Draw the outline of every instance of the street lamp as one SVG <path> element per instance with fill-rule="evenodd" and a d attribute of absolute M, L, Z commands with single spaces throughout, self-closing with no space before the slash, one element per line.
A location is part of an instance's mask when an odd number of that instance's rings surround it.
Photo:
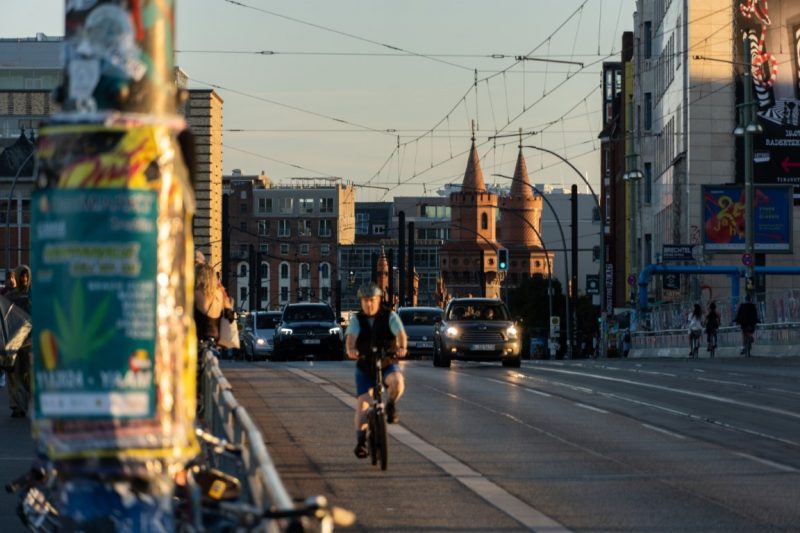
<path fill-rule="evenodd" d="M 521 181 L 521 183 L 531 188 L 534 193 L 540 195 L 552 212 L 558 226 L 562 242 L 563 250 L 565 257 L 564 263 L 565 281 L 568 285 L 570 279 L 569 262 L 566 258 L 567 249 L 565 237 L 558 213 L 544 194 L 532 184 Z M 571 324 L 571 308 L 569 295 L 567 295 L 566 302 L 566 326 L 568 342 L 567 343 L 567 352 L 572 359 Z M 518 181 L 515 177 L 497 173 L 491 175 L 514 181 Z M 538 231 L 531 225 L 542 243 L 544 242 Z M 552 301 L 550 307 L 550 314 L 552 317 Z M 518 215 L 522 219 L 530 225 L 527 220 Z M 551 285 L 547 290 L 551 291 Z M 552 272 L 550 274 L 552 278 Z"/>
<path fill-rule="evenodd" d="M 601 341 L 600 345 L 601 356 L 605 355 L 606 334 L 605 327 L 605 316 L 602 311 L 605 300 L 605 217 L 600 205 L 599 200 L 592 186 L 580 171 L 567 159 L 554 151 L 541 147 L 533 145 L 523 145 L 522 148 L 529 148 L 548 153 L 556 157 L 569 166 L 580 178 L 587 187 L 591 193 L 599 215 L 600 231 L 600 250 L 599 257 L 600 267 L 599 284 L 601 319 L 601 325 L 600 329 L 601 337 Z M 577 286 L 573 289 L 577 292 Z M 574 339 L 570 339 L 571 344 Z"/>
<path fill-rule="evenodd" d="M 739 123 L 734 131 L 734 135 L 740 135 L 744 137 L 744 165 L 745 199 L 744 213 L 745 217 L 745 252 L 749 257 L 749 261 L 746 262 L 745 293 L 752 301 L 754 290 L 754 227 L 753 210 L 754 204 L 753 165 L 753 135 L 763 133 L 762 129 L 756 118 L 755 109 L 756 102 L 752 99 L 751 66 L 750 44 L 749 37 L 746 33 L 743 38 L 743 56 L 744 60 L 743 75 L 744 102 L 739 106 Z"/>
<path fill-rule="evenodd" d="M 13 179 L 9 192 L 6 208 L 5 248 L 5 263 L 7 273 L 11 268 L 10 232 L 10 208 L 13 197 L 13 194 L 20 174 L 30 159 L 35 155 L 36 151 L 34 149 L 22 162 L 18 167 L 17 171 Z M 39 159 L 35 159 L 32 176 L 36 176 L 37 172 L 35 166 Z M 17 224 L 21 226 L 21 220 L 17 219 Z"/>

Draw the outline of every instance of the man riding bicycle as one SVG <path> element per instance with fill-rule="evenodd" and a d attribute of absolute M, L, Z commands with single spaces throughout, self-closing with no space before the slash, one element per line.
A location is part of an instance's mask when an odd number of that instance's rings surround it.
<path fill-rule="evenodd" d="M 745 296 L 745 301 L 739 305 L 734 322 L 739 324 L 742 332 L 742 337 L 743 347 L 740 354 L 745 354 L 745 348 L 749 339 L 752 338 L 758 319 L 757 309 L 755 305 L 751 300 L 751 296 L 749 294 Z"/>
<path fill-rule="evenodd" d="M 388 423 L 395 423 L 400 421 L 396 403 L 404 392 L 404 378 L 396 358 L 406 357 L 407 337 L 400 319 L 396 313 L 382 305 L 383 292 L 375 283 L 367 283 L 358 289 L 361 311 L 351 316 L 346 333 L 346 352 L 349 359 L 357 359 L 355 374 L 357 398 L 354 420 L 357 438 L 357 443 L 354 453 L 359 458 L 367 458 L 366 431 L 367 427 L 366 416 L 375 383 L 375 357 L 382 354 L 382 376 L 389 394 L 386 409 Z"/>

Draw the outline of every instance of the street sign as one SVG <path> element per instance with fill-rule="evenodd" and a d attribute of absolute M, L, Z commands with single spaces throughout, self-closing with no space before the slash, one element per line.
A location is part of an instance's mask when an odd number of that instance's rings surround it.
<path fill-rule="evenodd" d="M 599 295 L 599 275 L 586 275 L 586 294 L 593 295 Z"/>
<path fill-rule="evenodd" d="M 560 334 L 560 317 L 556 316 L 550 316 L 550 337 L 558 337 Z"/>
<path fill-rule="evenodd" d="M 743 265 L 748 267 L 752 265 L 753 263 L 753 258 L 752 254 L 748 253 L 744 253 L 741 258 Z"/>
<path fill-rule="evenodd" d="M 696 259 L 693 252 L 694 245 L 688 244 L 682 244 L 674 245 L 664 244 L 662 247 L 662 260 L 666 262 L 669 261 L 695 261 Z"/>

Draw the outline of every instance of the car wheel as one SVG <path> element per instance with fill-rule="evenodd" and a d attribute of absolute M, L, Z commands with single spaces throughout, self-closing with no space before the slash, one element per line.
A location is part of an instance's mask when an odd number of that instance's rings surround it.
<path fill-rule="evenodd" d="M 521 358 L 522 357 L 519 356 L 512 358 L 507 358 L 502 360 L 502 365 L 505 367 L 519 368 L 521 365 Z"/>
<path fill-rule="evenodd" d="M 436 342 L 434 342 L 432 357 L 433 366 L 435 367 L 439 367 L 440 366 L 439 357 L 439 352 L 438 347 Z"/>
<path fill-rule="evenodd" d="M 439 366 L 445 368 L 450 368 L 451 364 L 451 356 L 443 351 L 440 351 L 440 362 Z"/>

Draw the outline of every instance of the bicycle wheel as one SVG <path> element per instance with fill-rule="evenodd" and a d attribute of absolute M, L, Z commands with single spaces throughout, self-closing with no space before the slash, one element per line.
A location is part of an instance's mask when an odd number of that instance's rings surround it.
<path fill-rule="evenodd" d="M 376 448 L 380 457 L 380 462 L 381 470 L 386 470 L 388 466 L 388 440 L 387 425 L 385 413 L 381 413 L 375 415 L 375 440 Z"/>
<path fill-rule="evenodd" d="M 367 435 L 367 442 L 372 465 L 376 465 L 378 460 L 378 452 L 376 438 L 376 426 L 375 421 L 376 417 L 374 411 L 371 407 L 367 417 L 368 422 Z"/>

